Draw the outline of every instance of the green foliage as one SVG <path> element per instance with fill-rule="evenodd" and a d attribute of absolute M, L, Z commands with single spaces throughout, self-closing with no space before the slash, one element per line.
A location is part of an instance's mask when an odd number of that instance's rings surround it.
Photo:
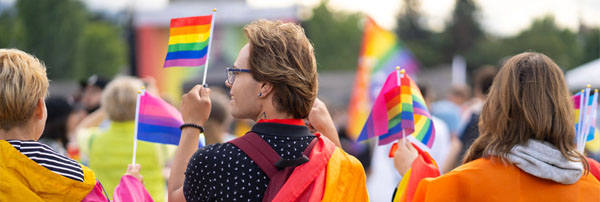
<path fill-rule="evenodd" d="M 404 8 L 398 19 L 396 31 L 399 37 L 399 38 L 420 62 L 422 66 L 428 67 L 436 65 L 440 63 L 444 60 L 444 54 L 443 49 L 446 45 L 445 35 L 440 33 L 435 33 L 427 29 L 420 23 L 423 17 L 419 10 L 419 0 L 404 0 Z"/>
<path fill-rule="evenodd" d="M 80 52 L 78 48 L 86 21 L 87 13 L 81 2 L 68 0 L 19 0 L 16 4 L 18 13 L 18 17 L 22 22 L 24 40 L 20 42 L 24 51 L 35 55 L 39 58 L 44 61 L 48 69 L 48 74 L 50 78 L 70 78 L 75 76 L 74 71 Z"/>
<path fill-rule="evenodd" d="M 126 53 L 127 47 L 122 36 L 120 27 L 104 21 L 97 15 L 90 14 L 84 6 L 81 1 L 69 0 L 18 0 L 13 8 L 4 9 L 0 14 L 0 47 L 18 48 L 34 55 L 44 62 L 50 79 L 65 79 L 78 80 L 87 77 L 92 74 L 98 74 L 109 77 L 113 77 L 126 62 Z"/>
<path fill-rule="evenodd" d="M 339 12 L 331 12 L 326 6 L 326 2 L 322 2 L 319 6 L 314 9 L 312 18 L 302 23 L 308 38 L 311 40 L 314 46 L 319 70 L 339 70 L 346 69 L 351 70 L 357 67 L 358 58 L 362 37 L 362 31 L 359 27 L 359 23 L 361 16 L 357 14 L 351 14 Z"/>
<path fill-rule="evenodd" d="M 563 69 L 570 69 L 576 67 L 584 62 L 583 48 L 581 44 L 578 40 L 577 34 L 567 29 L 563 29 L 556 26 L 553 16 L 548 16 L 534 21 L 531 26 L 514 37 L 500 38 L 488 37 L 477 44 L 477 47 L 470 51 L 466 56 L 472 67 L 487 64 L 497 64 L 499 60 L 505 57 L 517 54 L 522 52 L 529 51 L 539 52 L 545 54 L 551 58 Z"/>
<path fill-rule="evenodd" d="M 104 22 L 91 22 L 86 27 L 83 38 L 82 57 L 82 62 L 79 75 L 86 78 L 94 74 L 98 74 L 110 79 L 119 72 L 124 64 L 126 64 L 126 44 L 120 34 L 120 29 L 114 25 Z"/>
<path fill-rule="evenodd" d="M 583 42 L 582 40 L 583 48 L 583 61 L 581 62 L 585 62 L 593 60 L 600 58 L 600 27 L 597 27 L 597 28 L 585 30 L 582 31 L 582 36 Z"/>
<path fill-rule="evenodd" d="M 448 23 L 445 31 L 448 36 L 450 47 L 447 48 L 450 52 L 446 55 L 450 58 L 457 54 L 464 54 L 472 48 L 482 36 L 483 32 L 477 20 L 479 14 L 477 5 L 471 0 L 457 0 L 450 23 Z"/>
<path fill-rule="evenodd" d="M 444 63 L 450 63 L 454 54 L 464 55 L 469 69 L 473 69 L 486 64 L 499 65 L 502 59 L 526 51 L 532 51 L 544 53 L 553 59 L 562 68 L 566 70 L 600 57 L 600 28 L 583 28 L 579 34 L 564 28 L 559 28 L 551 15 L 536 20 L 525 30 L 514 36 L 502 37 L 486 34 L 481 28 L 478 21 L 478 7 L 473 0 L 457 0 L 451 21 L 446 24 L 445 30 L 440 33 L 433 32 L 419 25 L 420 15 L 418 11 L 418 0 L 405 0 L 406 5 L 398 20 L 398 34 L 424 67 L 429 67 Z"/>

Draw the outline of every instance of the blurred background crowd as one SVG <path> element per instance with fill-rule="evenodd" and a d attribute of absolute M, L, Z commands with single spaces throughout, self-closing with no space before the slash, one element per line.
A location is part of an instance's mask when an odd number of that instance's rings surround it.
<path fill-rule="evenodd" d="M 478 135 L 477 126 L 479 111 L 496 72 L 506 58 L 524 51 L 536 51 L 548 55 L 564 70 L 570 90 L 574 93 L 589 83 L 594 89 L 600 86 L 600 1 L 591 0 L 511 1 L 465 0 L 376 0 L 371 1 L 311 0 L 199 0 L 102 1 L 98 0 L 0 0 L 0 48 L 17 48 L 36 56 L 45 63 L 51 83 L 47 101 L 48 117 L 46 127 L 40 141 L 46 143 L 59 152 L 90 166 L 109 191 L 126 167 L 131 155 L 130 143 L 132 134 L 124 136 L 133 126 L 130 110 L 131 98 L 121 96 L 136 91 L 143 86 L 177 107 L 181 95 L 202 80 L 202 69 L 180 68 L 163 69 L 169 34 L 170 18 L 210 14 L 211 8 L 218 8 L 207 81 L 213 92 L 211 118 L 205 127 L 207 132 L 221 135 L 216 139 L 204 140 L 209 144 L 231 140 L 249 130 L 253 123 L 246 120 L 233 120 L 229 112 L 228 90 L 225 86 L 225 67 L 231 66 L 239 50 L 247 42 L 240 29 L 246 24 L 259 18 L 278 19 L 300 23 L 315 47 L 319 76 L 319 98 L 327 104 L 341 137 L 344 150 L 360 159 L 367 172 L 370 198 L 374 201 L 388 201 L 393 189 L 400 179 L 387 155 L 389 146 L 376 147 L 374 142 L 355 142 L 356 133 L 346 129 L 351 96 L 364 40 L 364 26 L 368 16 L 398 39 L 399 46 L 410 51 L 417 62 L 417 67 L 413 73 L 434 117 L 437 137 L 432 155 L 445 173 L 459 164 L 466 149 Z M 147 189 L 157 201 L 164 199 L 169 165 L 175 147 L 148 143 L 140 144 L 138 154 Z M 588 143 L 588 156 L 600 161 L 600 137 Z"/>

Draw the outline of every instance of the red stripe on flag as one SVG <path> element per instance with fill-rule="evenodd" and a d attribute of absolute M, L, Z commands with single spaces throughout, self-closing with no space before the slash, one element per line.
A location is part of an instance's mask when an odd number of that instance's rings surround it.
<path fill-rule="evenodd" d="M 171 28 L 189 26 L 195 26 L 199 25 L 210 24 L 212 20 L 212 13 L 211 15 L 190 17 L 178 18 L 171 19 L 170 29 Z"/>

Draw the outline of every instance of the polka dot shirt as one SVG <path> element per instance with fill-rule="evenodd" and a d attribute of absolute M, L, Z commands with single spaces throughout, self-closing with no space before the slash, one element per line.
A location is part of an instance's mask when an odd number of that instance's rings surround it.
<path fill-rule="evenodd" d="M 231 143 L 208 145 L 199 149 L 195 153 L 190 160 L 185 174 L 184 191 L 184 195 L 187 201 L 261 201 L 269 183 L 269 179 L 265 173 L 243 152 Z M 305 149 L 315 137 L 305 130 L 297 126 L 293 126 L 285 124 L 259 123 L 252 129 L 262 138 L 284 159 L 293 159 L 301 157 Z M 273 132 L 290 131 L 291 128 L 293 135 L 272 134 Z M 278 129 L 276 130 L 261 131 L 261 126 L 266 126 L 270 128 L 274 126 Z"/>

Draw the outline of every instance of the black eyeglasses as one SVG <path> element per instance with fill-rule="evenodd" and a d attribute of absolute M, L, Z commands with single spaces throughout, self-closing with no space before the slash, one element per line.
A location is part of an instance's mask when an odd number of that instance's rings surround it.
<path fill-rule="evenodd" d="M 227 69 L 226 67 L 227 83 L 228 81 L 229 85 L 233 85 L 233 84 L 235 80 L 235 76 L 236 76 L 238 72 L 245 72 L 249 73 L 251 71 L 248 69 L 241 69 L 229 67 Z"/>

